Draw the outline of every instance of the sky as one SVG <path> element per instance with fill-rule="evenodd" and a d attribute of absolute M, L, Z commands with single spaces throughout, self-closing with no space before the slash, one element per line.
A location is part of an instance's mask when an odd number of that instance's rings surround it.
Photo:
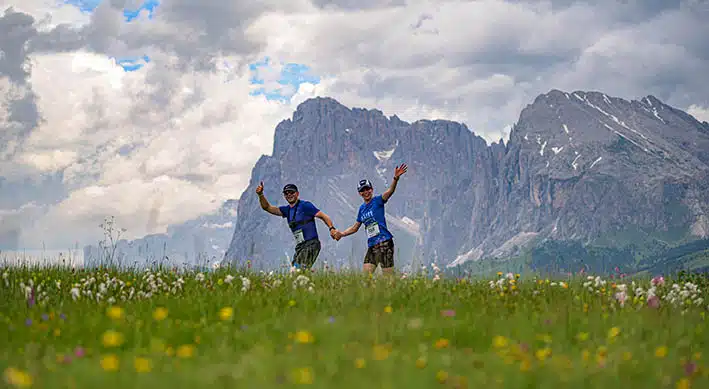
<path fill-rule="evenodd" d="M 709 22 L 709 0 L 666 1 L 662 0 L 593 1 L 447 0 L 233 0 L 0 0 L 0 249 L 66 248 L 94 244 L 104 236 L 99 226 L 105 216 L 114 216 L 128 239 L 165 231 L 167 227 L 215 210 L 227 199 L 238 198 L 247 186 L 252 168 L 260 156 L 272 153 L 274 126 L 291 116 L 298 104 L 313 96 L 329 96 L 350 107 L 375 108 L 404 120 L 441 119 L 460 121 L 490 142 L 506 137 L 521 110 L 537 96 L 552 89 L 598 91 L 630 100 L 650 95 L 709 122 Z"/>

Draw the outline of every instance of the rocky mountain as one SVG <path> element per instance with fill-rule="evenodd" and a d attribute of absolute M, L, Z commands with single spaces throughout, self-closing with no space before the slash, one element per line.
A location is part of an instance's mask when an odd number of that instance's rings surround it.
<path fill-rule="evenodd" d="M 108 262 L 112 255 L 115 263 L 131 266 L 136 265 L 140 266 L 157 263 L 181 266 L 186 264 L 190 266 L 195 265 L 209 266 L 220 263 L 226 251 L 228 242 L 231 238 L 237 213 L 237 200 L 227 200 L 215 212 L 175 225 L 169 226 L 165 234 L 152 234 L 139 239 L 131 240 L 120 239 L 115 246 L 115 252 L 111 253 L 113 248 L 108 243 L 106 251 L 97 245 L 89 245 L 84 248 L 84 266 L 93 267 Z"/>
<path fill-rule="evenodd" d="M 620 237 L 653 236 L 680 242 L 709 236 L 709 125 L 650 96 L 631 102 L 596 92 L 565 92 L 554 89 L 523 109 L 506 145 L 503 141 L 488 144 L 463 124 L 442 120 L 424 120 L 408 123 L 375 109 L 347 108 L 331 98 L 311 98 L 298 106 L 292 117 L 276 126 L 272 156 L 262 156 L 253 169 L 251 182 L 238 202 L 238 219 L 224 260 L 240 266 L 250 259 L 256 268 L 271 268 L 288 264 L 294 245 L 285 221 L 261 210 L 253 189 L 264 180 L 266 196 L 272 204 L 286 204 L 279 191 L 286 182 L 297 184 L 302 196 L 330 215 L 341 230 L 354 223 L 361 200 L 355 188 L 361 178 L 371 179 L 377 193 L 383 192 L 390 181 L 394 166 L 405 161 L 410 167 L 385 209 L 397 244 L 397 267 L 415 266 L 432 262 L 454 266 L 479 259 L 511 256 L 530 246 L 551 240 L 620 245 Z M 360 268 L 367 243 L 363 231 L 337 242 L 330 239 L 323 223 L 317 221 L 323 247 L 319 262 Z"/>

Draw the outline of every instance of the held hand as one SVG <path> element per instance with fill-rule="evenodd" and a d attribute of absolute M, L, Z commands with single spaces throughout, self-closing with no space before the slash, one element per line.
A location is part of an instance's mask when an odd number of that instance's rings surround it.
<path fill-rule="evenodd" d="M 263 182 L 261 181 L 259 185 L 257 186 L 256 190 L 256 194 L 260 196 L 261 195 L 263 194 L 263 190 L 264 190 L 263 186 Z"/>
<path fill-rule="evenodd" d="M 342 235 L 338 230 L 334 229 L 330 231 L 330 233 L 331 237 L 335 240 L 338 241 L 341 239 Z"/>
<path fill-rule="evenodd" d="M 399 166 L 396 166 L 394 174 L 394 178 L 397 179 L 402 175 L 407 172 L 407 166 L 405 163 Z"/>

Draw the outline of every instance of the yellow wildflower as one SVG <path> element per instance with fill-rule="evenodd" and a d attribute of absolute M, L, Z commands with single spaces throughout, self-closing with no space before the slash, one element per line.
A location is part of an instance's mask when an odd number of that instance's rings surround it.
<path fill-rule="evenodd" d="M 122 334 L 113 330 L 109 330 L 104 333 L 102 339 L 103 346 L 108 348 L 121 346 L 120 345 L 123 343 L 124 339 Z"/>
<path fill-rule="evenodd" d="M 425 358 L 424 357 L 420 357 L 416 360 L 415 364 L 417 368 L 422 369 L 426 367 L 427 366 L 427 362 Z"/>
<path fill-rule="evenodd" d="M 32 380 L 31 376 L 27 373 L 17 369 L 10 367 L 5 370 L 4 375 L 7 382 L 11 385 L 23 388 L 26 387 L 30 387 L 32 384 Z"/>
<path fill-rule="evenodd" d="M 137 373 L 147 373 L 151 371 L 152 366 L 151 361 L 147 359 L 142 357 L 137 357 L 134 361 L 134 367 Z"/>
<path fill-rule="evenodd" d="M 219 312 L 219 316 L 221 320 L 225 321 L 231 319 L 233 315 L 233 308 L 229 307 L 223 307 Z"/>
<path fill-rule="evenodd" d="M 496 348 L 503 348 L 507 346 L 508 342 L 506 338 L 498 335 L 493 338 L 493 346 Z"/>
<path fill-rule="evenodd" d="M 106 371 L 117 371 L 119 368 L 119 360 L 115 355 L 111 354 L 103 356 L 100 362 L 102 369 Z"/>
<path fill-rule="evenodd" d="M 293 371 L 293 381 L 298 384 L 312 384 L 314 379 L 314 375 L 312 369 L 308 367 L 304 368 L 300 368 Z"/>
<path fill-rule="evenodd" d="M 613 327 L 609 330 L 608 334 L 608 338 L 611 339 L 612 339 L 618 336 L 620 332 L 620 329 L 617 327 Z"/>
<path fill-rule="evenodd" d="M 163 307 L 159 307 L 154 310 L 153 315 L 153 319 L 157 321 L 161 321 L 168 317 L 168 310 Z"/>
<path fill-rule="evenodd" d="M 445 371 L 441 370 L 436 373 L 436 377 L 437 381 L 441 383 L 445 383 L 446 382 L 448 378 L 448 373 Z"/>
<path fill-rule="evenodd" d="M 666 346 L 659 346 L 655 351 L 655 356 L 658 358 L 663 358 L 667 355 L 667 351 L 668 351 Z"/>
<path fill-rule="evenodd" d="M 294 300 L 289 300 L 289 301 L 288 305 L 292 307 L 296 305 L 296 301 Z"/>
<path fill-rule="evenodd" d="M 302 344 L 309 343 L 313 343 L 314 339 L 313 335 L 310 332 L 306 331 L 297 331 L 295 335 L 295 339 L 297 343 L 304 343 Z"/>
<path fill-rule="evenodd" d="M 116 306 L 112 306 L 112 307 L 107 308 L 107 314 L 111 319 L 118 320 L 124 317 L 124 312 L 122 308 Z"/>
<path fill-rule="evenodd" d="M 360 369 L 365 367 L 366 365 L 366 361 L 362 358 L 358 358 L 355 360 L 355 364 L 356 368 Z"/>
<path fill-rule="evenodd" d="M 541 361 L 545 360 L 547 358 L 551 355 L 552 352 L 550 348 L 546 347 L 547 348 L 540 349 L 535 352 L 535 356 Z"/>
<path fill-rule="evenodd" d="M 448 340 L 444 338 L 441 338 L 437 340 L 434 346 L 437 349 L 445 348 L 449 346 L 449 342 Z"/>
<path fill-rule="evenodd" d="M 586 332 L 580 332 L 576 337 L 578 341 L 583 342 L 587 340 L 588 340 L 589 336 L 590 335 Z"/>
<path fill-rule="evenodd" d="M 177 349 L 176 356 L 180 358 L 190 358 L 193 356 L 194 352 L 194 347 L 191 345 L 182 345 Z"/>
<path fill-rule="evenodd" d="M 684 378 L 679 379 L 676 384 L 676 389 L 689 389 L 690 387 L 690 382 L 688 378 L 684 377 Z"/>
<path fill-rule="evenodd" d="M 373 348 L 373 359 L 379 361 L 384 360 L 388 358 L 390 352 L 389 347 L 388 347 L 384 345 L 375 345 Z"/>
<path fill-rule="evenodd" d="M 391 306 L 387 306 L 384 308 L 384 312 L 387 313 L 392 313 L 393 310 Z"/>
<path fill-rule="evenodd" d="M 520 363 L 520 371 L 525 372 L 530 370 L 531 368 L 531 361 L 525 358 Z"/>

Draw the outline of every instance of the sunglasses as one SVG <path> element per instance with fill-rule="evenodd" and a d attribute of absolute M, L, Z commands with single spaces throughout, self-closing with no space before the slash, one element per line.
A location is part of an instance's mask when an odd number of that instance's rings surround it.
<path fill-rule="evenodd" d="M 364 187 L 366 188 L 362 188 L 359 192 L 359 193 L 363 193 L 368 190 L 373 189 L 370 187 Z"/>
<path fill-rule="evenodd" d="M 287 196 L 288 195 L 296 194 L 295 193 L 295 191 L 290 190 L 288 191 L 284 191 L 283 194 Z"/>

